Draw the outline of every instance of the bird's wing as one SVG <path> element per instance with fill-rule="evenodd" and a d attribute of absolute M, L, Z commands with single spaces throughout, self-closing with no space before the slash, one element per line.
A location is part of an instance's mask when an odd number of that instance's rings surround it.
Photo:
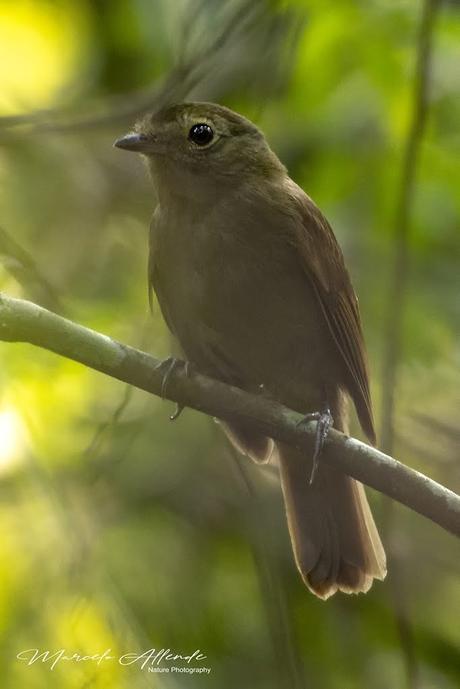
<path fill-rule="evenodd" d="M 362 428 L 372 444 L 376 442 L 369 385 L 367 360 L 357 298 L 352 286 L 342 253 L 330 225 L 310 198 L 293 182 L 289 191 L 303 220 L 299 223 L 295 223 L 296 229 L 295 246 L 301 261 L 302 268 L 308 276 L 314 289 L 333 339 L 345 363 L 349 373 L 349 390 L 354 402 Z"/>

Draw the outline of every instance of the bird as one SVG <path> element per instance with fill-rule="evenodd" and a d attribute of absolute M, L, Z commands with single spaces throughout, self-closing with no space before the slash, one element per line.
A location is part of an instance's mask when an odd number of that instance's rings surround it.
<path fill-rule="evenodd" d="M 362 429 L 371 444 L 376 443 L 369 383 L 368 365 L 358 303 L 342 252 L 328 221 L 313 200 L 292 179 L 260 129 L 246 117 L 224 106 L 206 102 L 175 103 L 142 117 L 127 134 L 115 141 L 115 147 L 143 155 L 153 183 L 156 206 L 150 228 L 148 270 L 149 289 L 156 294 L 164 320 L 178 344 L 186 362 L 205 374 L 248 391 L 265 395 L 318 422 L 316 454 L 309 458 L 304 451 L 255 432 L 249 423 L 222 421 L 223 429 L 237 449 L 258 463 L 277 463 L 295 563 L 302 579 L 313 594 L 324 600 L 339 591 L 349 593 L 368 592 L 374 579 L 383 580 L 386 574 L 385 553 L 362 484 L 331 465 L 317 460 L 330 425 L 347 434 L 349 402 L 353 402 Z"/>

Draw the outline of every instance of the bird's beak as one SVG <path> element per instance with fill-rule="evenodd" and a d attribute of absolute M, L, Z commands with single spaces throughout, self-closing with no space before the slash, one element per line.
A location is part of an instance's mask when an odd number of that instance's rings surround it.
<path fill-rule="evenodd" d="M 143 134 L 135 133 L 129 133 L 114 142 L 114 146 L 128 151 L 138 152 L 145 153 L 149 151 L 151 147 L 151 142 L 148 137 Z"/>

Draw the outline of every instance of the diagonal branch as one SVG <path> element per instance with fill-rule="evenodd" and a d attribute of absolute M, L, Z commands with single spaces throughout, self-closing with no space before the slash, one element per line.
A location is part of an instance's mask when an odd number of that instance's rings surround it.
<path fill-rule="evenodd" d="M 0 341 L 29 343 L 49 350 L 153 394 L 161 396 L 164 373 L 159 360 L 144 352 L 116 341 L 102 334 L 59 316 L 31 302 L 0 295 Z M 337 431 L 332 430 L 327 439 L 322 460 L 332 464 L 342 471 L 427 517 L 455 535 L 460 536 L 460 497 L 445 487 L 387 455 L 353 438 L 349 438 Z M 186 373 L 183 367 L 176 367 L 170 376 L 164 395 L 167 399 L 216 417 L 228 420 L 249 421 L 257 431 L 311 452 L 314 444 L 315 422 L 302 422 L 302 416 L 282 405 L 196 373 Z"/>

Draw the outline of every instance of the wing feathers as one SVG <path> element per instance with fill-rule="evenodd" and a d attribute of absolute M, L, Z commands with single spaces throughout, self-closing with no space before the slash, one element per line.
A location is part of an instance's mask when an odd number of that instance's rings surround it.
<path fill-rule="evenodd" d="M 368 378 L 368 369 L 357 299 L 346 268 L 341 250 L 327 221 L 313 202 L 298 186 L 289 181 L 291 194 L 297 203 L 300 211 L 301 221 L 297 226 L 296 246 L 304 269 L 311 281 L 320 304 L 333 339 L 345 363 L 350 376 L 348 390 L 353 399 L 362 428 L 371 442 L 375 444 L 376 440 Z"/>

